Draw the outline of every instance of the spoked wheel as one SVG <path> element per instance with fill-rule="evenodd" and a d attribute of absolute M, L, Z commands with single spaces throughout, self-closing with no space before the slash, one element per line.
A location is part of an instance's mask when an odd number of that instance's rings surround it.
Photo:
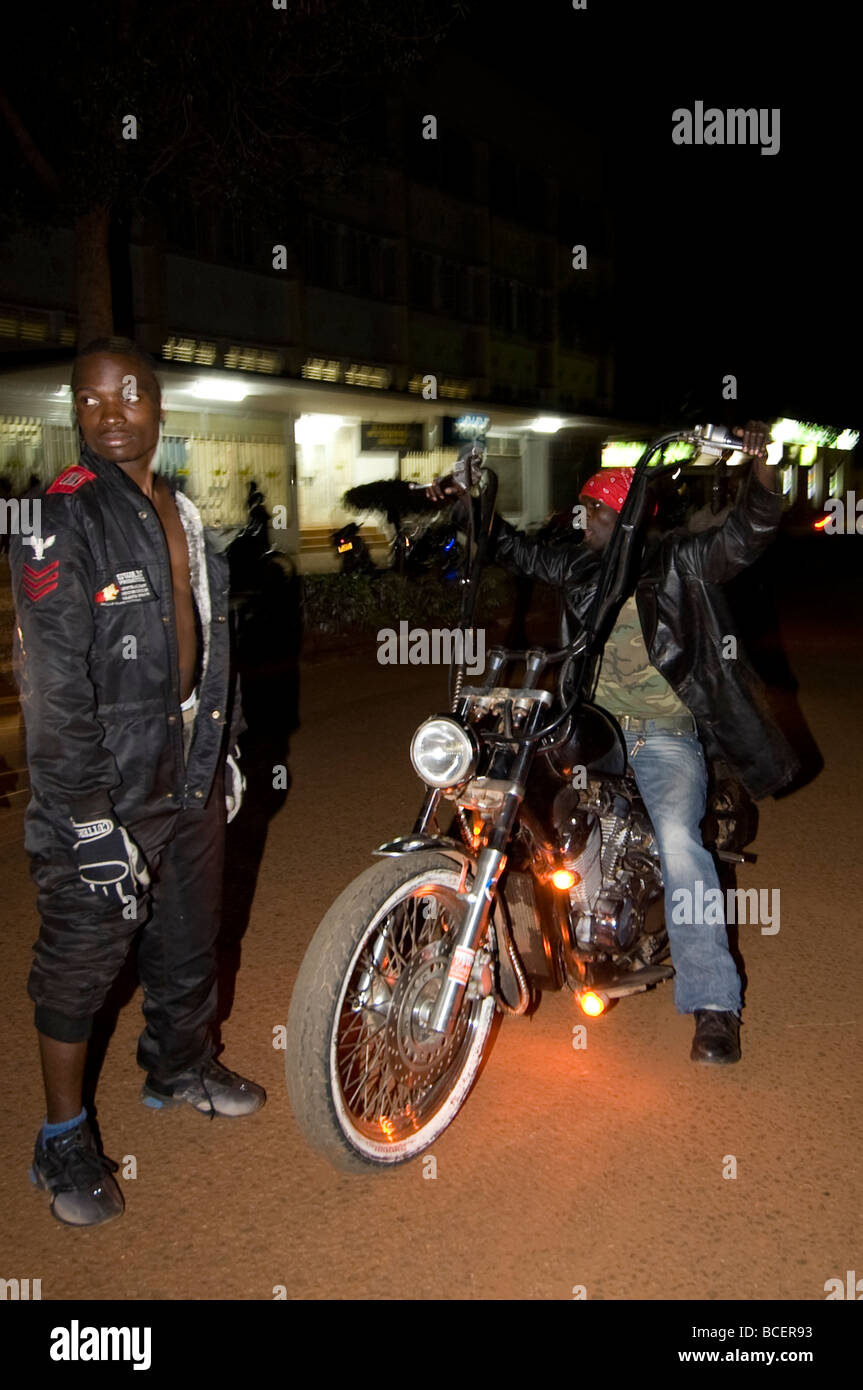
<path fill-rule="evenodd" d="M 474 1080 L 489 1039 L 495 1012 L 491 970 L 483 971 L 480 957 L 452 1035 L 433 1034 L 426 1023 L 449 967 L 453 940 L 466 908 L 457 891 L 461 876 L 454 861 L 432 851 L 382 861 L 360 876 L 335 902 L 314 936 L 297 979 L 288 1020 L 287 1083 L 296 1118 L 309 1142 L 339 1167 L 367 1170 L 369 1165 L 389 1166 L 410 1160 L 428 1148 L 454 1118 Z"/>

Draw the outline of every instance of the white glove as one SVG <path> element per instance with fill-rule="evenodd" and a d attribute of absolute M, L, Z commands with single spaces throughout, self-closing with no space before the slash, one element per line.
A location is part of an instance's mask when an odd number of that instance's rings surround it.
<path fill-rule="evenodd" d="M 150 876 L 143 855 L 124 827 L 118 824 L 109 815 L 85 821 L 71 820 L 77 836 L 76 852 L 79 856 L 79 875 L 94 893 L 98 890 L 108 897 L 115 891 L 124 904 L 150 885 Z"/>
<path fill-rule="evenodd" d="M 226 763 L 226 795 L 227 823 L 231 823 L 240 810 L 247 784 L 246 779 L 239 767 L 238 762 L 240 755 L 239 747 L 235 745 L 234 753 L 227 756 Z"/>

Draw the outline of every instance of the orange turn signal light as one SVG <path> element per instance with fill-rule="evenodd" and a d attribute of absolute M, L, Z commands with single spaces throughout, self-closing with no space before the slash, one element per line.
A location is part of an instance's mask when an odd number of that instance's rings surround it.
<path fill-rule="evenodd" d="M 568 891 L 580 881 L 580 876 L 572 870 L 562 868 L 554 871 L 551 876 L 551 882 L 555 888 L 564 891 Z"/>
<path fill-rule="evenodd" d="M 587 991 L 577 996 L 579 1006 L 586 1015 L 592 1017 L 596 1017 L 605 1012 L 607 1005 L 605 999 L 599 994 L 593 991 Z"/>

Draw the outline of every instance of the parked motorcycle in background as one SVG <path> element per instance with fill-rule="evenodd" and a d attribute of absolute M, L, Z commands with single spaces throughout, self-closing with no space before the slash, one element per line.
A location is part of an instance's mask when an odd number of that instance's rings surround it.
<path fill-rule="evenodd" d="M 457 582 L 461 572 L 462 557 L 458 530 L 451 522 L 442 519 L 437 508 L 430 505 L 423 487 L 400 479 L 384 479 L 350 489 L 344 495 L 343 504 L 361 513 L 377 513 L 394 529 L 390 547 L 388 565 L 393 572 L 406 576 L 436 573 L 446 582 Z M 333 533 L 332 539 L 340 554 L 350 556 L 358 545 L 367 551 L 357 523 L 350 523 Z M 368 563 L 352 558 L 340 568 L 342 573 L 356 572 L 355 567 L 370 573 L 374 568 L 369 556 Z"/>
<path fill-rule="evenodd" d="M 286 1078 L 295 1118 L 309 1143 L 339 1168 L 366 1171 L 407 1162 L 426 1151 L 450 1124 L 468 1096 L 501 1016 L 524 1016 L 546 991 L 571 990 L 585 1015 L 598 1016 L 620 998 L 652 988 L 673 975 L 664 920 L 663 885 L 655 833 L 628 766 L 625 742 L 616 720 L 586 698 L 591 669 L 623 600 L 633 548 L 652 508 L 647 484 L 665 469 L 663 448 L 679 439 L 716 452 L 734 442 L 722 430 L 701 426 L 659 437 L 642 454 L 614 536 L 604 551 L 592 610 L 574 643 L 558 651 L 491 649 L 483 681 L 466 687 L 463 667 L 451 668 L 449 709 L 422 722 L 413 738 L 409 756 L 427 792 L 413 829 L 375 850 L 379 860 L 345 889 L 325 915 L 305 954 L 289 1009 Z M 461 459 L 453 477 L 465 499 L 479 477 L 479 520 L 468 506 L 469 532 L 460 627 L 474 627 L 477 592 L 494 511 L 497 481 L 478 448 Z M 740 863 L 737 806 L 726 798 L 712 808 L 713 844 L 720 859 Z"/>
<path fill-rule="evenodd" d="M 365 540 L 360 534 L 360 526 L 356 523 L 347 523 L 331 532 L 331 541 L 339 558 L 339 572 L 344 575 L 377 573 L 377 568 L 372 558 Z"/>
<path fill-rule="evenodd" d="M 397 572 L 409 576 L 436 572 L 445 582 L 455 582 L 460 578 L 461 554 L 458 532 L 451 524 L 422 520 L 412 525 L 404 521 L 397 528 L 392 547 L 392 568 Z"/>

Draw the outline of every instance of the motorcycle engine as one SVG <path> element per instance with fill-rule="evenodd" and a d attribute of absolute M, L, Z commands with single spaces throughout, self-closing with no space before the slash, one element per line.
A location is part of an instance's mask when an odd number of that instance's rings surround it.
<path fill-rule="evenodd" d="M 648 919 L 657 915 L 651 908 L 661 909 L 662 887 L 655 838 L 645 814 L 634 805 L 624 782 L 614 787 L 604 780 L 590 780 L 585 789 L 566 788 L 559 794 L 553 810 L 565 864 L 575 869 L 581 879 L 570 892 L 570 915 L 578 946 L 584 951 L 616 955 L 628 952 L 645 932 L 661 930 L 661 920 L 654 924 Z"/>
<path fill-rule="evenodd" d="M 579 920 L 576 931 L 579 944 L 586 945 L 602 952 L 615 953 L 626 951 L 633 945 L 639 935 L 639 918 L 633 908 L 632 901 L 619 894 L 609 892 L 601 894 L 594 904 L 592 912 Z"/>

